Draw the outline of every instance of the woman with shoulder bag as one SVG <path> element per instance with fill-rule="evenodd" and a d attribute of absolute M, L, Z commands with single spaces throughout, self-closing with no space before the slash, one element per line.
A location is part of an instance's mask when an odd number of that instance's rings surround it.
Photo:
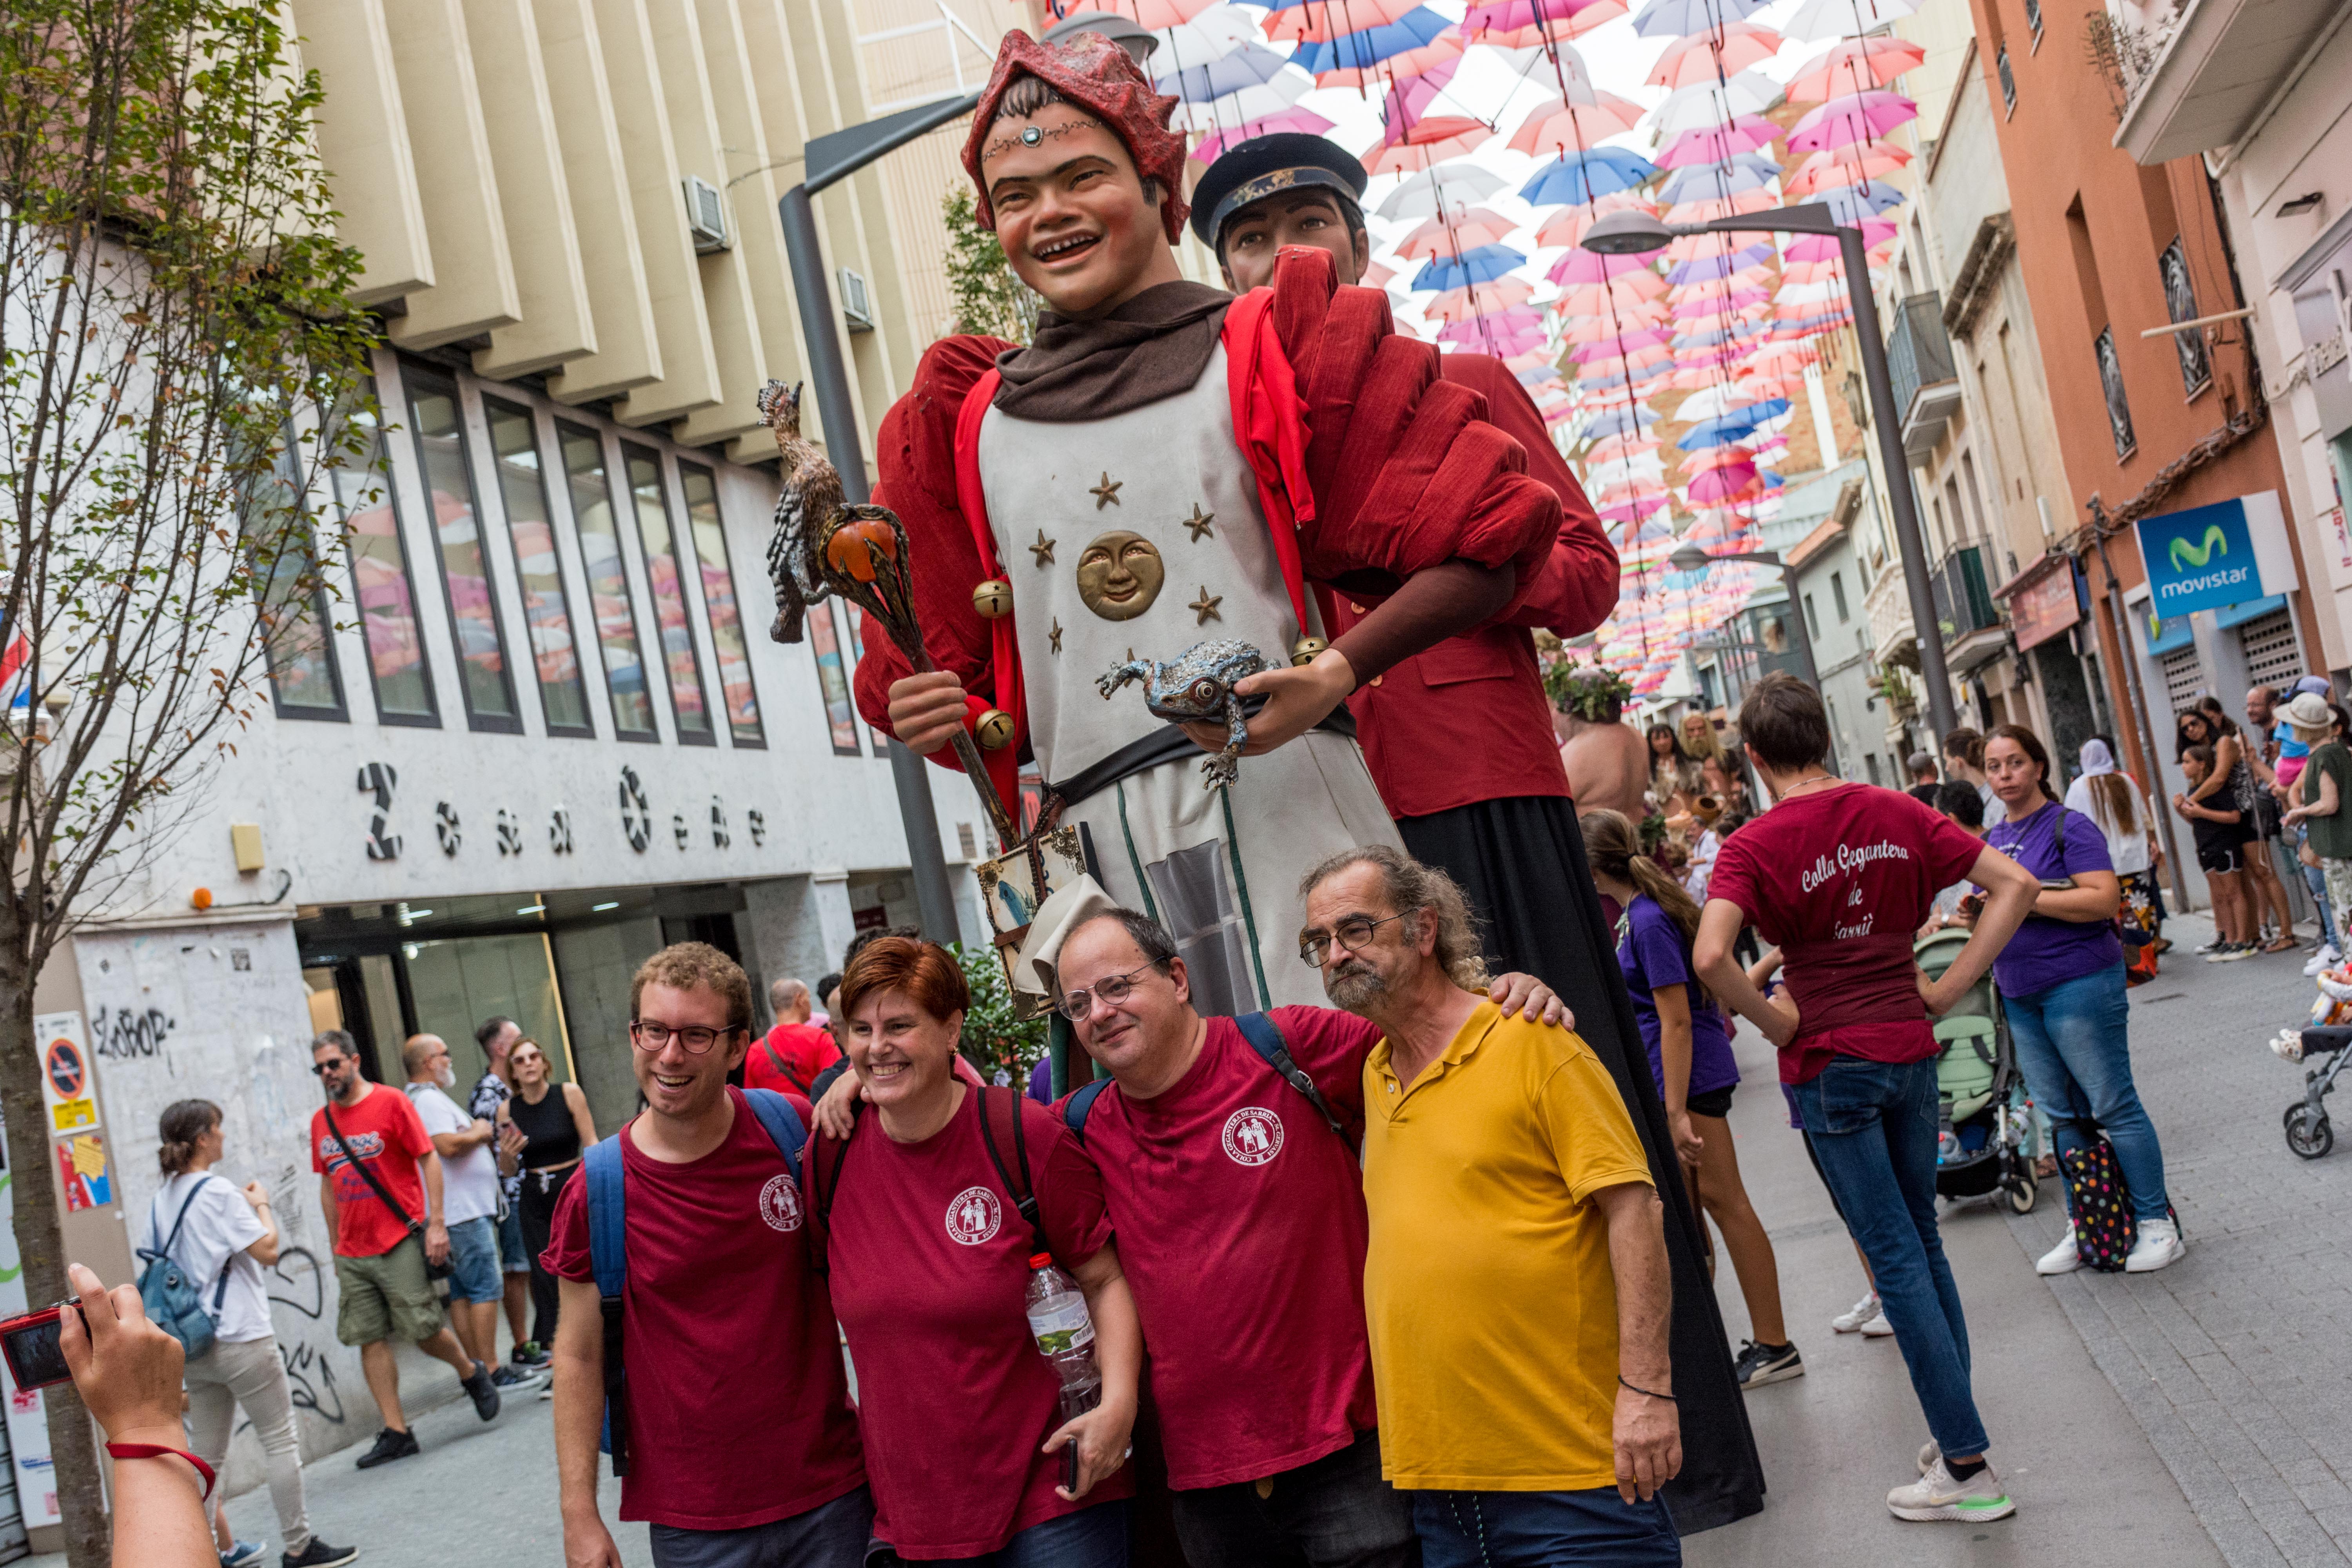
<path fill-rule="evenodd" d="M 159 1118 L 159 1162 L 165 1179 L 150 1206 L 146 1250 L 170 1258 L 194 1284 L 215 1333 L 211 1349 L 185 1363 L 190 1447 L 218 1474 L 226 1461 L 239 1406 L 260 1441 L 282 1539 L 284 1568 L 336 1568 L 358 1558 L 358 1549 L 331 1546 L 310 1533 L 307 1521 L 299 1450 L 288 1378 L 273 1336 L 262 1268 L 278 1261 L 281 1238 L 267 1192 L 256 1182 L 240 1190 L 211 1170 L 224 1154 L 223 1112 L 208 1100 L 184 1100 L 167 1106 Z M 215 1528 L 224 1568 L 245 1568 L 262 1560 L 262 1547 L 232 1540 L 215 1510 Z"/>
<path fill-rule="evenodd" d="M 520 1172 L 518 1216 L 529 1261 L 532 1301 L 532 1340 L 543 1348 L 553 1345 L 559 1306 L 559 1285 L 540 1262 L 550 1240 L 556 1203 L 587 1148 L 598 1141 L 584 1092 L 575 1082 L 553 1083 L 544 1049 L 528 1037 L 516 1041 L 508 1058 L 514 1090 L 498 1110 L 499 1170 L 502 1176 Z M 542 1399 L 552 1397 L 552 1382 L 540 1391 Z"/>
<path fill-rule="evenodd" d="M 2006 853 L 2042 880 L 2032 910 L 1992 966 L 2027 1089 L 2053 1125 L 2060 1156 L 2092 1146 L 2102 1131 L 2111 1144 L 2138 1223 L 2126 1268 L 2134 1273 L 2163 1268 L 2184 1254 L 2166 1189 L 2164 1163 L 2155 1128 L 2137 1092 L 2131 1071 L 2123 953 L 2114 923 L 2121 895 L 2105 837 L 2095 821 L 2061 805 L 2047 781 L 2051 763 L 2041 740 L 2023 726 L 2004 723 L 1989 733 L 1983 747 L 1984 771 L 2006 814 L 1986 828 L 1985 845 Z M 2036 1264 L 2042 1275 L 2068 1272 L 2083 1265 L 2072 1224 L 2064 1239 Z"/>
<path fill-rule="evenodd" d="M 1057 1116 L 1013 1089 L 975 1087 L 953 1070 L 970 992 L 953 957 L 936 944 L 891 936 L 871 942 L 848 965 L 841 988 L 851 1067 L 863 1085 L 863 1103 L 845 1139 L 813 1136 L 803 1162 L 805 1207 L 857 1377 L 860 1423 L 879 1540 L 903 1560 L 1004 1568 L 1126 1568 L 1133 1470 L 1127 1461 L 1142 1355 L 1139 1318 L 1118 1258 L 1099 1179 Z M 1074 1350 L 1089 1321 L 1100 1395 L 1091 1408 L 1066 1408 L 1065 1384 L 1027 1317 L 1034 1279 L 1054 1302 L 1056 1344 Z M 1075 1279 L 1086 1310 L 1059 1295 L 1069 1284 L 1046 1274 L 1048 1265 Z"/>

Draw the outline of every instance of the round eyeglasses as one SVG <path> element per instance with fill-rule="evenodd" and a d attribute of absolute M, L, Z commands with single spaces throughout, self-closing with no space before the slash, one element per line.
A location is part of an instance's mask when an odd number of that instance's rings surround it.
<path fill-rule="evenodd" d="M 1311 968 L 1320 969 L 1333 942 L 1350 953 L 1360 952 L 1371 942 L 1378 928 L 1420 911 L 1417 906 L 1378 920 L 1360 915 L 1352 915 L 1341 920 L 1330 933 L 1313 928 L 1300 932 L 1300 960 Z"/>
<path fill-rule="evenodd" d="M 677 1028 L 656 1021 L 633 1021 L 629 1027 L 632 1041 L 638 1048 L 651 1052 L 662 1051 L 675 1039 L 688 1054 L 698 1055 L 707 1053 L 716 1042 L 736 1032 L 732 1027 L 717 1029 L 702 1026 Z"/>

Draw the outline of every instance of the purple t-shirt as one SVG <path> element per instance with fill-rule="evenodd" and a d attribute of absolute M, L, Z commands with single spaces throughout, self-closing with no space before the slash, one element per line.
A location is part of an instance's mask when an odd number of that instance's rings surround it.
<path fill-rule="evenodd" d="M 2003 994 L 2021 997 L 2123 963 L 2121 943 L 2112 921 L 2074 921 L 2031 914 L 1992 965 L 1996 981 Z M 2000 820 L 1987 825 L 1985 846 L 2008 855 L 2045 881 L 2091 871 L 2113 871 L 2105 835 L 2090 817 L 2051 802 L 2022 821 Z M 2057 831 L 2063 817 L 2063 857 Z"/>
<path fill-rule="evenodd" d="M 1652 993 L 1685 983 L 1691 1016 L 1692 1037 L 1689 1094 L 1696 1095 L 1738 1084 L 1739 1076 L 1722 1016 L 1692 974 L 1683 933 L 1654 899 L 1642 893 L 1627 907 L 1619 925 L 1622 934 L 1616 952 L 1660 1094 L 1664 1096 L 1660 1016 Z"/>

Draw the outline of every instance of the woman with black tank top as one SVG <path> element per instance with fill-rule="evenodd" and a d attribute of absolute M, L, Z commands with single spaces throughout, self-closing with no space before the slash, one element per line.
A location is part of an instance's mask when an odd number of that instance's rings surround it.
<path fill-rule="evenodd" d="M 558 1312 L 558 1285 L 541 1265 L 541 1255 L 549 1243 L 553 1213 L 563 1186 L 579 1165 L 585 1148 L 598 1141 L 584 1093 L 576 1083 L 551 1083 L 549 1059 L 537 1043 L 528 1038 L 516 1041 L 509 1057 L 514 1091 L 498 1110 L 501 1173 L 522 1174 L 518 1214 L 530 1268 L 533 1311 L 532 1338 L 542 1346 L 552 1345 Z"/>

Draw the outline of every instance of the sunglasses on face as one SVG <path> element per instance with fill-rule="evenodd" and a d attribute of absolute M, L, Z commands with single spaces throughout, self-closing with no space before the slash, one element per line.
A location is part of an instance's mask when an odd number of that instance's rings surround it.
<path fill-rule="evenodd" d="M 356 1065 L 356 1058 L 345 1057 L 317 1063 L 310 1069 L 314 1075 L 322 1078 L 331 1071 L 340 1069 L 347 1066 Z"/>

